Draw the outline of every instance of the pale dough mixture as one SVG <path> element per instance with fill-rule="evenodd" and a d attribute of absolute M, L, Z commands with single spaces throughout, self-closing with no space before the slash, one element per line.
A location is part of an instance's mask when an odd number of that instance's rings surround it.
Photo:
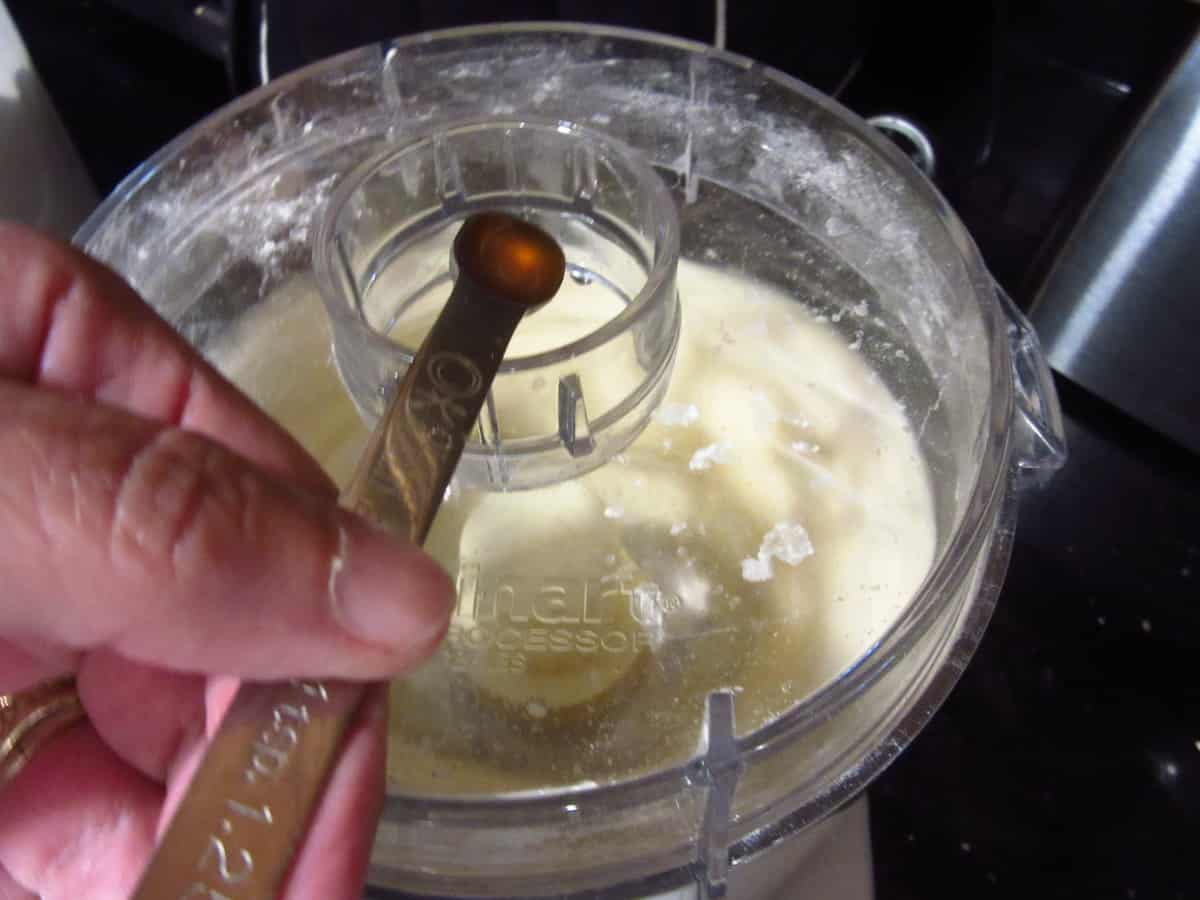
<path fill-rule="evenodd" d="M 720 688 L 735 691 L 737 732 L 752 732 L 852 666 L 881 636 L 916 592 L 934 557 L 936 540 L 931 487 L 911 429 L 897 402 L 859 354 L 795 300 L 757 284 L 684 261 L 678 274 L 684 326 L 668 396 L 644 432 L 624 454 L 584 477 L 547 488 L 506 494 L 456 490 L 442 508 L 426 546 L 459 579 L 460 601 L 447 644 L 432 662 L 393 688 L 389 780 L 397 791 L 443 794 L 532 789 L 610 781 L 687 759 L 698 745 L 706 693 Z M 311 284 L 295 283 L 242 322 L 213 354 L 218 365 L 296 436 L 342 482 L 352 469 L 366 432 L 333 367 L 324 312 Z M 554 345 L 554 304 L 523 324 L 518 342 Z M 555 384 L 532 392 L 532 402 L 554 408 Z"/>

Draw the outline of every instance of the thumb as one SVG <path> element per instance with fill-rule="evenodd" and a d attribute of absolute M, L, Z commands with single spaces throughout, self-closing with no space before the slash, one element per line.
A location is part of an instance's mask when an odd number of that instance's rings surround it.
<path fill-rule="evenodd" d="M 299 675 L 364 679 L 383 678 L 416 664 L 434 650 L 447 626 L 454 591 L 445 573 L 421 549 L 383 534 L 326 498 L 285 485 L 230 451 L 194 433 L 148 421 L 110 407 L 87 404 L 53 392 L 0 382 L 0 409 L 5 410 L 5 427 L 0 430 L 0 529 L 0 570 L 7 579 L 0 594 L 0 632 L 11 641 L 71 653 L 104 647 L 137 661 L 182 671 L 231 674 L 254 680 Z"/>

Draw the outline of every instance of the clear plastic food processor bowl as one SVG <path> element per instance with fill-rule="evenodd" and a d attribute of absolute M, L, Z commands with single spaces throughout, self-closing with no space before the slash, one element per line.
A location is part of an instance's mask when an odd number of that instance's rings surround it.
<path fill-rule="evenodd" d="M 501 207 L 545 226 L 565 246 L 570 274 L 562 295 L 522 323 L 427 545 L 458 579 L 460 598 L 447 644 L 431 663 L 393 687 L 388 799 L 371 863 L 372 892 L 443 896 L 643 896 L 677 889 L 712 897 L 776 846 L 840 809 L 902 752 L 944 699 L 980 640 L 1005 572 L 1019 489 L 1050 476 L 1065 456 L 1057 399 L 1033 331 L 986 273 L 975 247 L 935 189 L 886 141 L 837 104 L 779 73 L 702 46 L 626 31 L 532 25 L 451 31 L 360 49 L 271 83 L 201 123 L 148 161 L 88 220 L 77 242 L 125 274 L 169 321 L 299 437 L 336 478 L 345 478 L 395 376 L 406 364 L 452 281 L 447 241 L 473 209 Z"/>

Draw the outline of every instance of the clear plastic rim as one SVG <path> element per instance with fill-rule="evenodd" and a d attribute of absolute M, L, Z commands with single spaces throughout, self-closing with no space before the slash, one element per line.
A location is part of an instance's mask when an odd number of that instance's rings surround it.
<path fill-rule="evenodd" d="M 324 71 L 339 68 L 354 59 L 382 58 L 383 50 L 495 35 L 562 34 L 605 38 L 674 48 L 760 74 L 763 78 L 797 94 L 822 111 L 855 124 L 856 138 L 900 173 L 957 246 L 990 339 L 989 360 L 993 379 L 988 408 L 979 425 L 986 444 L 968 496 L 966 510 L 905 612 L 842 678 L 832 681 L 772 723 L 738 740 L 738 748 L 748 758 L 767 749 L 770 743 L 802 735 L 845 706 L 883 674 L 896 654 L 905 652 L 920 636 L 920 628 L 948 602 L 949 588 L 961 578 L 985 526 L 989 524 L 1008 487 L 1014 391 L 1011 358 L 992 291 L 992 282 L 973 240 L 939 192 L 890 141 L 836 101 L 792 77 L 740 55 L 681 38 L 624 28 L 547 22 L 499 24 L 450 29 L 405 37 L 342 53 L 274 80 L 205 118 L 160 149 L 126 177 L 75 233 L 75 244 L 86 247 L 116 209 L 171 158 L 212 127 Z M 689 768 L 685 764 L 601 787 L 568 788 L 536 793 L 514 793 L 498 797 L 431 797 L 388 794 L 386 807 L 407 811 L 479 812 L 480 820 L 494 812 L 540 819 L 559 811 L 561 804 L 583 794 L 623 806 L 673 793 Z M 890 757 L 875 766 L 861 766 L 843 782 L 842 800 L 850 798 L 890 761 Z M 956 672 L 949 677 L 935 677 L 924 695 L 936 704 L 943 700 L 958 677 Z M 969 600 L 976 605 L 988 602 L 980 595 Z M 985 620 L 991 606 L 981 609 Z"/>

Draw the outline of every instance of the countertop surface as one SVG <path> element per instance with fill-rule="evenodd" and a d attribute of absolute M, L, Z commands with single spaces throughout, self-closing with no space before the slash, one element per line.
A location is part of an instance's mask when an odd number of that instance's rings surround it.
<path fill-rule="evenodd" d="M 1067 383 L 1060 381 L 1071 457 L 1050 487 L 1029 493 L 1022 503 L 1008 579 L 982 646 L 949 699 L 918 739 L 870 789 L 871 828 L 878 900 L 995 897 L 1150 900 L 1200 897 L 1200 880 L 1191 854 L 1200 835 L 1200 681 L 1191 665 L 1200 655 L 1200 460 Z M 106 127 L 94 96 L 139 93 L 148 116 L 110 135 L 111 155 L 85 158 L 100 188 L 107 189 L 139 148 L 158 144 L 223 101 L 219 67 L 199 57 L 175 56 L 206 76 L 173 85 L 148 76 L 155 62 L 127 51 L 145 43 L 139 25 L 104 20 L 84 2 L 79 14 L 93 32 L 78 40 L 109 55 L 103 65 L 90 65 L 71 41 L 49 39 L 47 27 L 25 38 L 75 140 Z M 72 6 L 10 2 L 15 19 L 28 26 L 36 10 Z M 64 78 L 62 66 L 79 67 Z"/>

